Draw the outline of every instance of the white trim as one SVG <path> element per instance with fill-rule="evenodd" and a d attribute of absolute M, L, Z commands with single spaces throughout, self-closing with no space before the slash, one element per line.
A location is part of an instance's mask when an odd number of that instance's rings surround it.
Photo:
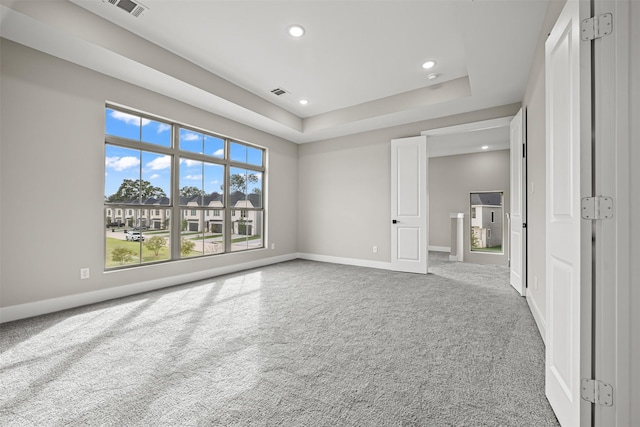
<path fill-rule="evenodd" d="M 450 247 L 438 246 L 431 246 L 432 245 L 428 246 L 428 248 L 429 251 L 443 252 L 451 252 L 451 248 Z"/>
<path fill-rule="evenodd" d="M 186 274 L 174 276 L 105 289 L 23 304 L 0 308 L 0 323 L 12 321 L 59 311 L 91 304 L 159 289 L 171 286 L 178 285 L 222 275 L 296 259 L 298 257 L 296 253 L 284 255 L 253 261 Z"/>
<path fill-rule="evenodd" d="M 503 117 L 458 125 L 421 131 L 421 135 L 427 137 L 427 149 L 428 157 L 436 157 L 474 153 L 478 153 L 477 147 L 472 148 L 468 147 L 452 147 L 447 145 L 446 147 L 440 147 L 436 150 L 432 150 L 432 142 L 429 142 L 430 137 L 436 137 L 445 135 L 460 134 L 464 134 L 469 132 L 480 131 L 504 127 L 509 127 L 511 121 L 514 116 Z M 509 143 L 503 145 L 499 144 L 495 145 L 491 150 L 504 149 L 509 149 Z"/>
<path fill-rule="evenodd" d="M 631 255 L 630 249 L 638 243 L 631 237 L 632 223 L 639 217 L 631 208 L 633 185 L 631 168 L 635 168 L 635 164 L 631 159 L 631 145 L 638 142 L 632 138 L 630 122 L 637 118 L 630 108 L 632 104 L 631 81 L 637 81 L 631 62 L 637 47 L 632 48 L 630 28 L 637 25 L 640 9 L 626 1 L 614 2 L 595 0 L 593 14 L 597 16 L 611 12 L 615 21 L 613 34 L 597 41 L 594 53 L 594 78 L 596 91 L 595 115 L 596 121 L 594 163 L 594 195 L 611 196 L 616 203 L 613 218 L 603 221 L 596 221 L 594 225 L 595 243 L 594 263 L 595 267 L 594 324 L 594 369 L 597 374 L 596 378 L 604 380 L 614 388 L 614 404 L 612 408 L 596 405 L 594 415 L 594 426 L 638 426 L 639 418 L 634 419 L 633 413 L 640 415 L 637 403 L 639 399 L 633 397 L 634 383 L 632 373 L 636 358 L 632 358 L 631 345 L 633 340 L 631 290 L 638 278 L 631 275 L 631 265 L 637 262 Z M 630 16 L 634 10 L 636 17 Z"/>
<path fill-rule="evenodd" d="M 542 339 L 546 346 L 546 326 L 544 318 L 534 298 L 530 297 L 531 296 L 526 295 L 526 300 L 528 304 Z"/>
<path fill-rule="evenodd" d="M 509 117 L 504 117 L 475 122 L 468 123 L 446 127 L 426 130 L 422 131 L 421 135 L 433 136 L 451 134 L 474 131 L 505 127 L 509 126 L 511 121 L 514 116 L 507 116 Z"/>
<path fill-rule="evenodd" d="M 348 265 L 380 269 L 389 270 L 391 269 L 391 262 L 386 262 L 347 258 L 305 253 L 298 253 L 298 258 L 308 260 Z"/>

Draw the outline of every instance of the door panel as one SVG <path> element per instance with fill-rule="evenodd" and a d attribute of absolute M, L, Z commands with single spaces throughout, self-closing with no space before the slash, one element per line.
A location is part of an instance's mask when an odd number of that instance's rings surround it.
<path fill-rule="evenodd" d="M 426 136 L 391 140 L 391 217 L 394 222 L 391 225 L 392 239 L 391 264 L 393 270 L 426 274 L 428 267 L 428 211 L 427 188 L 427 168 L 428 162 L 426 148 Z"/>
<path fill-rule="evenodd" d="M 590 92 L 590 43 L 580 41 L 580 23 L 588 14 L 588 2 L 568 0 L 547 40 L 545 48 L 546 94 L 546 272 L 546 394 L 562 427 L 590 424 L 590 404 L 580 398 L 580 379 L 590 375 L 591 331 L 591 268 L 590 224 L 580 218 L 580 197 L 591 195 L 590 174 L 591 168 L 590 145 L 591 141 Z"/>
<path fill-rule="evenodd" d="M 522 296 L 524 292 L 524 282 L 523 278 L 524 266 L 524 240 L 523 217 L 524 196 L 523 187 L 524 180 L 523 137 L 523 115 L 521 109 L 512 120 L 510 126 L 510 158 L 511 156 L 510 173 L 510 244 L 509 248 L 510 254 L 510 283 Z"/>
<path fill-rule="evenodd" d="M 420 257 L 420 228 L 414 227 L 410 227 L 398 226 L 397 232 L 398 238 L 398 259 L 406 261 L 419 261 Z"/>

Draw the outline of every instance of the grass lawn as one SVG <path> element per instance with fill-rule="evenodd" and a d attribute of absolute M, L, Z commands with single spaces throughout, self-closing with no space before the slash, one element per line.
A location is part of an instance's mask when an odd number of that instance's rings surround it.
<path fill-rule="evenodd" d="M 155 261 L 168 260 L 170 256 L 168 246 L 161 248 L 157 257 L 155 256 L 154 252 L 147 249 L 143 242 L 129 241 L 106 237 L 106 253 L 105 264 L 106 268 L 115 267 L 122 265 L 140 264 L 140 251 L 142 251 L 142 263 Z M 113 250 L 119 247 L 126 248 L 134 252 L 133 258 L 131 262 L 121 264 L 117 261 L 113 261 L 112 256 Z"/>
<path fill-rule="evenodd" d="M 472 251 L 475 252 L 479 252 L 498 253 L 502 253 L 502 246 L 494 246 L 496 247 L 476 248 L 472 248 Z"/>
<path fill-rule="evenodd" d="M 209 239 L 222 236 L 221 232 L 220 234 L 206 235 L 193 238 L 189 239 L 192 240 L 202 240 Z M 183 237 L 186 234 L 182 234 Z"/>
<path fill-rule="evenodd" d="M 142 263 L 152 262 L 166 260 L 170 259 L 170 251 L 168 246 L 162 247 L 157 257 L 152 250 L 148 250 L 143 242 L 129 241 L 106 237 L 106 249 L 105 268 L 117 267 L 123 265 L 134 265 Z M 113 250 L 117 248 L 125 248 L 131 250 L 134 254 L 130 262 L 121 263 L 112 259 Z M 232 243 L 236 243 L 251 240 L 261 239 L 260 235 L 250 236 L 232 239 Z M 199 256 L 203 253 L 198 251 L 193 251 L 185 257 Z M 204 236 L 205 239 L 222 236 L 222 234 L 217 234 L 212 236 Z M 203 238 L 201 237 L 190 240 L 198 240 Z M 192 235 L 197 233 L 188 233 Z M 140 262 L 140 255 L 142 259 Z M 182 257 L 185 258 L 184 254 Z"/>
<path fill-rule="evenodd" d="M 253 235 L 255 236 L 239 237 L 241 238 L 232 239 L 232 243 L 243 242 L 241 241 L 252 240 L 256 240 L 261 239 L 261 236 L 259 235 Z"/>

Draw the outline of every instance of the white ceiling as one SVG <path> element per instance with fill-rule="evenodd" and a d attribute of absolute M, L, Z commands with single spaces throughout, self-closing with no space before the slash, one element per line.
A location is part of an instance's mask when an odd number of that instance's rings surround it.
<path fill-rule="evenodd" d="M 506 118 L 506 123 L 487 128 L 481 127 L 469 129 L 459 129 L 453 132 L 449 133 L 428 136 L 428 151 L 429 157 L 438 157 L 463 154 L 477 153 L 510 149 L 510 129 L 508 125 L 510 118 Z"/>
<path fill-rule="evenodd" d="M 1 0 L 2 36 L 87 67 L 173 97 L 199 107 L 299 143 L 316 140 L 520 102 L 523 97 L 548 0 L 304 1 L 246 1 L 142 0 L 148 9 L 137 18 L 102 0 Z M 303 24 L 307 33 L 297 40 L 285 34 L 289 24 Z M 433 70 L 425 71 L 420 65 L 429 58 L 438 62 Z M 290 92 L 278 97 L 269 92 L 278 86 Z M 438 73 L 438 79 L 429 82 L 427 74 Z M 300 97 L 310 100 L 307 106 L 298 105 Z"/>

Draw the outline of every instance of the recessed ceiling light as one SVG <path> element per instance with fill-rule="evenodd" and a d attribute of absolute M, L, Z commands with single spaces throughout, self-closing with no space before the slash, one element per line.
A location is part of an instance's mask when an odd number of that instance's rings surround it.
<path fill-rule="evenodd" d="M 438 75 L 439 74 L 431 73 L 433 74 L 429 74 L 428 77 L 429 80 L 433 80 L 437 79 Z"/>
<path fill-rule="evenodd" d="M 302 105 L 306 105 L 310 102 L 306 99 L 300 99 L 299 102 Z"/>
<path fill-rule="evenodd" d="M 302 26 L 298 25 L 290 25 L 287 29 L 288 34 L 293 37 L 297 38 L 301 37 L 305 34 L 305 30 Z"/>
<path fill-rule="evenodd" d="M 422 64 L 422 67 L 425 69 L 429 69 L 433 68 L 436 64 L 437 63 L 433 60 L 429 60 Z"/>
<path fill-rule="evenodd" d="M 482 150 L 486 150 L 490 147 L 487 145 L 485 145 L 481 147 Z"/>

